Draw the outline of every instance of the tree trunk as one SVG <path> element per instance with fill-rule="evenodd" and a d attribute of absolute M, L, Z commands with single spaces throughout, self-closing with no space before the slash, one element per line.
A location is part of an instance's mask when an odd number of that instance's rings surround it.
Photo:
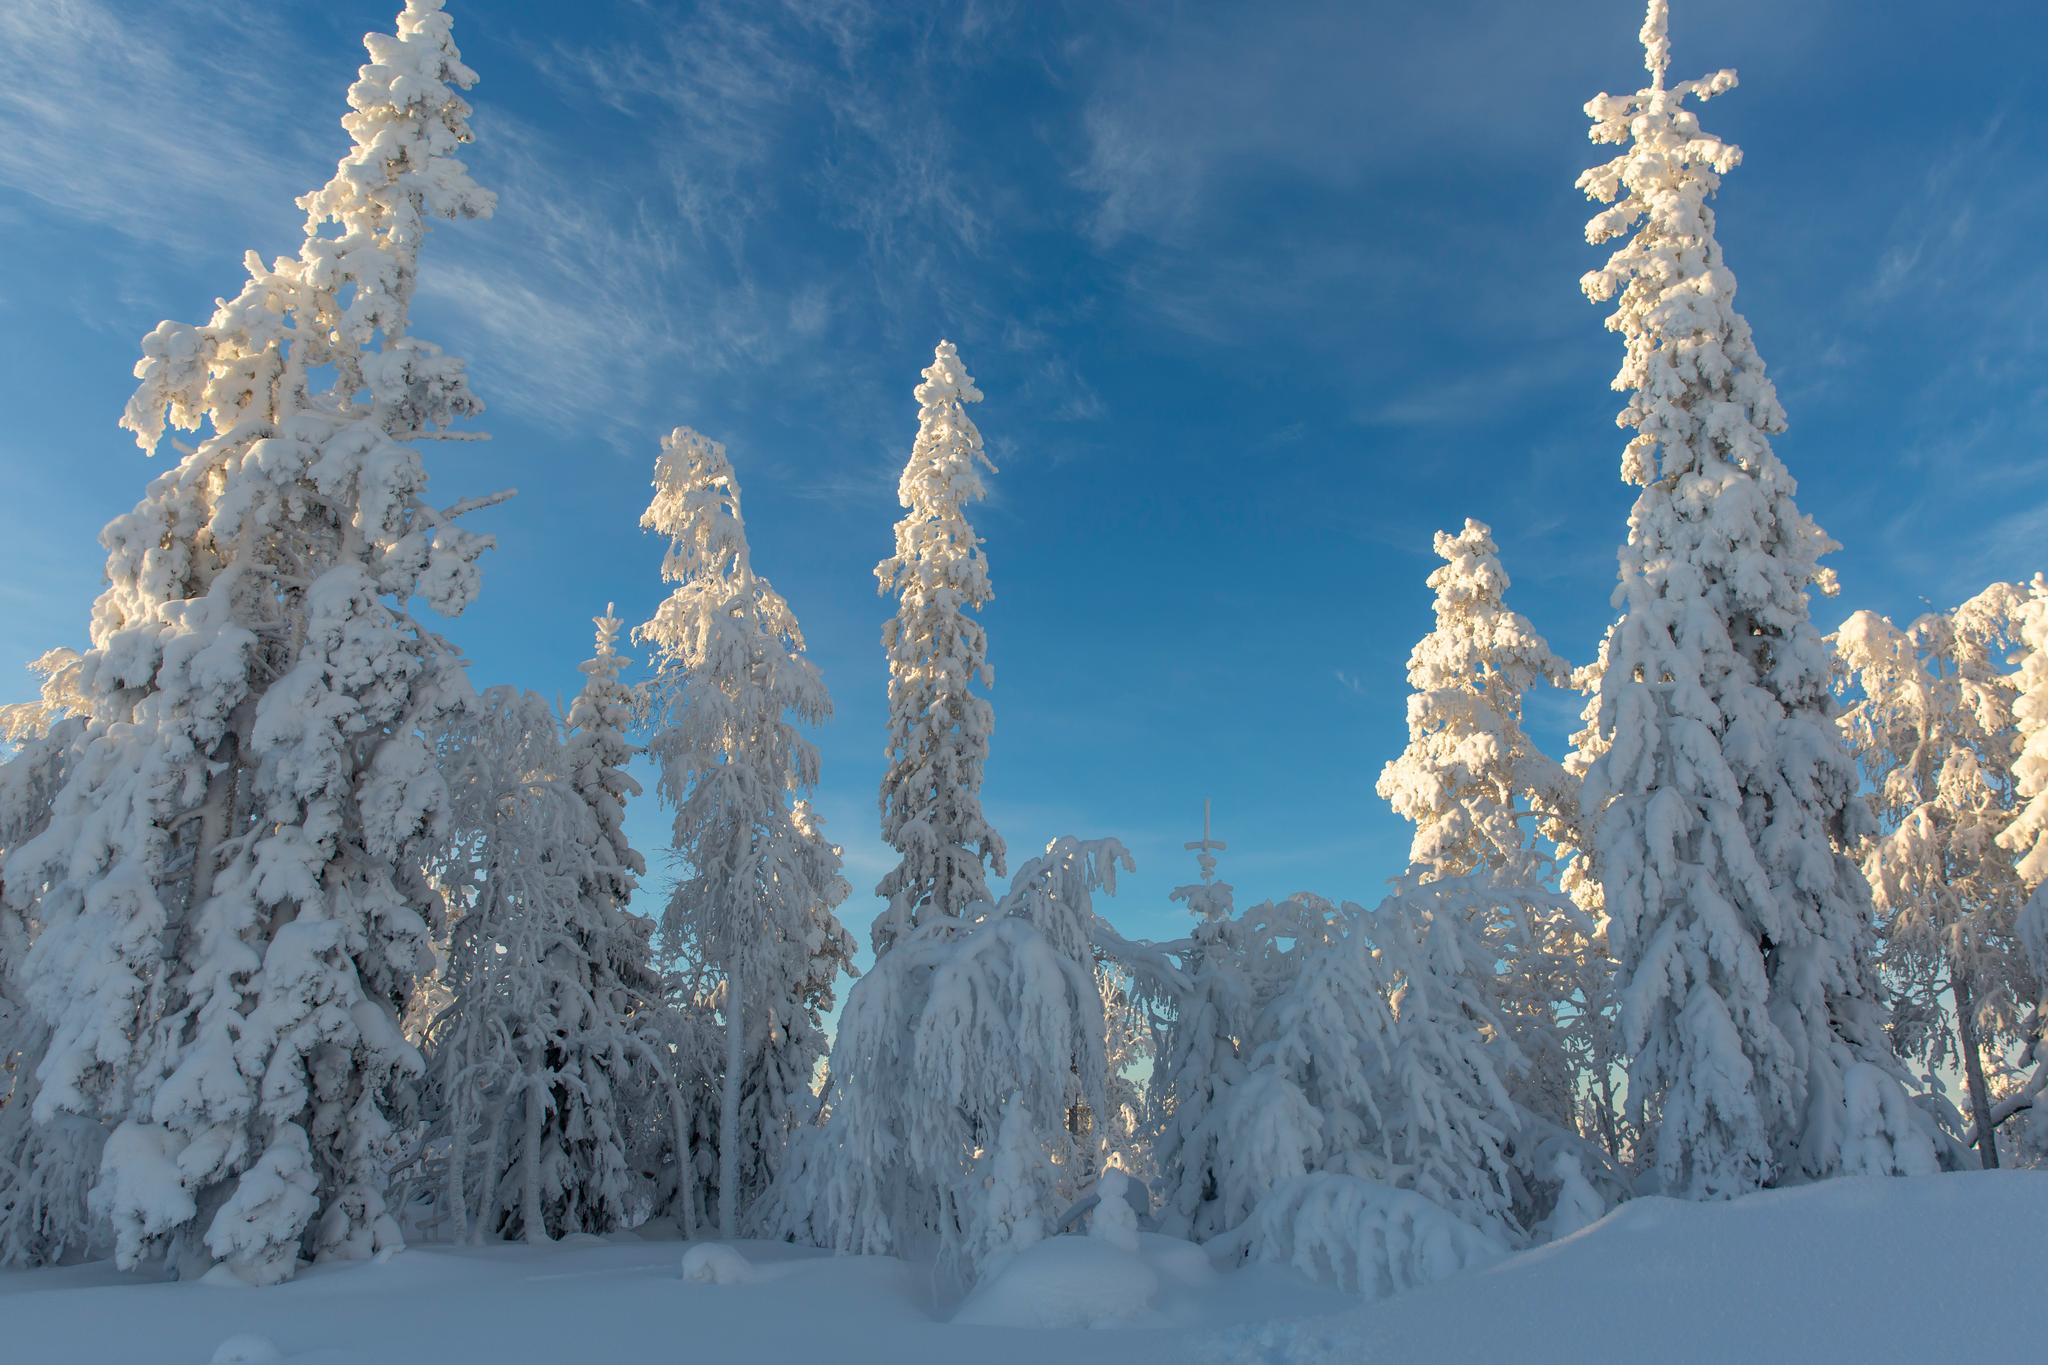
<path fill-rule="evenodd" d="M 244 730 L 253 723 L 254 705 L 246 699 L 231 714 L 229 731 L 223 735 L 208 758 L 215 766 L 208 778 L 200 812 L 188 884 L 185 917 L 188 923 L 213 894 L 220 847 L 235 830 L 241 794 L 239 779 L 242 760 Z"/>
<path fill-rule="evenodd" d="M 1956 1010 L 1958 1033 L 1968 1092 L 1977 1134 L 1982 1169 L 1997 1169 L 1999 1164 L 1990 1102 L 1982 1064 L 1981 1047 L 1974 1017 L 1974 993 L 1967 975 L 1959 972 L 1952 977 L 1951 988 Z"/>
<path fill-rule="evenodd" d="M 541 1190 L 541 1161 L 546 1105 L 548 1097 L 548 1080 L 536 1082 L 529 1080 L 525 1093 L 525 1128 L 522 1158 L 522 1215 L 524 1238 L 528 1243 L 544 1243 L 552 1240 L 546 1227 Z"/>
<path fill-rule="evenodd" d="M 739 1168 L 739 1115 L 744 1053 L 744 1024 L 742 978 L 738 971 L 728 973 L 725 999 L 726 1059 L 721 1104 L 719 1149 L 719 1225 L 721 1238 L 729 1241 L 736 1238 Z"/>
<path fill-rule="evenodd" d="M 1615 1103 L 1611 1061 L 1605 1061 L 1596 1071 L 1599 1093 L 1595 1102 L 1595 1117 L 1601 1140 L 1607 1154 L 1618 1168 L 1622 1163 L 1621 1143 L 1615 1119 L 1616 1107 Z"/>

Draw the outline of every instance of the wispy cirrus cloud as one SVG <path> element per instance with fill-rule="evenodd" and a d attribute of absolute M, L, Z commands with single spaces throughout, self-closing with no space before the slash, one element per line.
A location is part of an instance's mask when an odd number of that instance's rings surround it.
<path fill-rule="evenodd" d="M 604 273 L 620 281 L 615 300 L 628 305 L 657 291 L 678 302 L 673 319 L 635 318 L 612 350 L 618 359 L 582 380 L 680 366 L 687 385 L 749 366 L 795 368 L 812 386 L 807 401 L 832 405 L 853 429 L 896 429 L 913 374 L 896 359 L 841 346 L 841 321 L 860 315 L 901 320 L 963 342 L 975 370 L 1005 368 L 1009 391 L 1060 422 L 1088 422 L 1104 411 L 1101 395 L 1044 329 L 1020 325 L 998 300 L 1015 288 L 1017 265 L 990 250 L 999 228 L 1024 216 L 1024 192 L 962 145 L 953 125 L 960 105 L 979 98 L 978 75 L 1015 37 L 1016 13 L 1003 7 L 929 11 L 853 0 L 826 5 L 707 2 L 681 12 L 629 6 L 622 23 L 589 38 L 563 39 L 524 52 L 564 102 L 611 115 L 619 132 L 611 176 L 568 147 L 545 150 L 547 162 L 573 159 L 567 176 L 533 159 L 514 173 L 522 197 L 569 195 L 601 203 L 577 246 L 564 228 L 544 232 L 582 264 L 537 272 L 570 287 Z M 894 487 L 859 461 L 820 483 L 841 493 Z M 529 263 L 537 253 L 521 250 L 507 298 L 542 287 Z M 641 222 L 645 241 L 617 242 L 607 232 L 625 207 Z M 499 308 L 497 318 L 516 345 L 516 309 Z M 990 338 L 1015 355 L 990 358 Z"/>
<path fill-rule="evenodd" d="M 319 182 L 323 145 L 338 155 L 341 135 L 331 120 L 309 117 L 304 89 L 277 76 L 301 66 L 297 45 L 262 5 L 202 5 L 176 0 L 152 7 L 117 7 L 94 0 L 31 0 L 0 9 L 0 183 L 70 216 L 187 251 L 214 240 L 222 220 L 266 228 L 296 219 L 292 198 Z M 337 92 L 350 72 L 345 56 L 335 62 Z"/>

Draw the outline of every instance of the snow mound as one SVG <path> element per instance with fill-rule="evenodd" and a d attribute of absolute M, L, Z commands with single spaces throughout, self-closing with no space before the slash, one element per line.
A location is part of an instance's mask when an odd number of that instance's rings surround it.
<path fill-rule="evenodd" d="M 1219 1365 L 1326 1365 L 1352 1361 L 1531 1362 L 1657 1359 L 1660 1365 L 1708 1365 L 1730 1361 L 1925 1361 L 1951 1357 L 1963 1304 L 1973 1349 L 1987 1359 L 2031 1359 L 2039 1356 L 2038 1295 L 2029 1288 L 2043 1220 L 2048 1220 L 2048 1173 L 2013 1171 L 1902 1178 L 1848 1178 L 1715 1203 L 1636 1199 L 1571 1237 L 1351 1313 L 1233 1330 L 1189 1358 Z"/>
<path fill-rule="evenodd" d="M 700 1243 L 690 1247 L 681 1258 L 681 1274 L 685 1280 L 699 1283 L 727 1285 L 752 1283 L 760 1277 L 756 1267 L 731 1246 L 721 1243 Z"/>
<path fill-rule="evenodd" d="M 285 1359 L 277 1346 L 267 1338 L 256 1334 L 239 1334 L 224 1340 L 216 1349 L 208 1365 L 277 1365 Z"/>
<path fill-rule="evenodd" d="M 1155 1303 L 1161 1285 L 1160 1274 L 1139 1253 L 1104 1238 L 1068 1235 L 1044 1239 L 1018 1252 L 981 1282 L 955 1315 L 955 1324 L 1033 1328 L 1088 1328 L 1159 1324 Z"/>
<path fill-rule="evenodd" d="M 1179 1324 L 1192 1319 L 1185 1290 L 1206 1288 L 1217 1276 L 1202 1248 L 1178 1239 L 1140 1233 L 1133 1190 L 1138 1188 L 1123 1171 L 1111 1170 L 1098 1183 L 1087 1237 L 1061 1236 L 1036 1242 L 996 1264 L 954 1316 L 955 1324 L 1033 1328 L 1088 1328 Z"/>
<path fill-rule="evenodd" d="M 1125 1172 L 1111 1169 L 1102 1176 L 1096 1191 L 1097 1202 L 1090 1219 L 1090 1235 L 1124 1251 L 1136 1252 L 1139 1244 L 1138 1210 L 1131 1194 L 1136 1187 Z"/>

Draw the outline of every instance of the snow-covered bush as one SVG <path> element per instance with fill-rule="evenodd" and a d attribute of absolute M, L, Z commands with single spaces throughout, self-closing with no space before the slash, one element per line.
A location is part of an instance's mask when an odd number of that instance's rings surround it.
<path fill-rule="evenodd" d="M 1372 911 L 1296 897 L 1290 908 L 1260 907 L 1240 927 L 1254 946 L 1252 975 L 1271 981 L 1244 1036 L 1242 1064 L 1227 1084 L 1218 1085 L 1190 1144 L 1210 1161 L 1211 1185 L 1189 1228 L 1204 1239 L 1241 1237 L 1278 1191 L 1316 1173 L 1338 1174 L 1418 1196 L 1498 1249 L 1523 1243 L 1538 1220 L 1513 1157 L 1518 1143 L 1538 1122 L 1511 1095 L 1508 1083 L 1523 1062 L 1489 999 L 1487 983 L 1496 965 L 1480 929 L 1489 917 L 1528 901 L 1557 901 L 1555 894 L 1504 887 L 1481 874 L 1430 882 L 1412 874 Z M 1540 1212 L 1547 1218 L 1562 1203 L 1600 1203 L 1576 1165 L 1561 1171 L 1553 1150 Z M 1260 1236 L 1279 1235 L 1270 1216 Z"/>
<path fill-rule="evenodd" d="M 1075 1199 L 1097 1165 L 1097 1142 L 1073 1131 L 1079 1112 L 1101 1113 L 1104 1093 L 1104 1026 L 1092 951 L 1094 891 L 1114 892 L 1116 870 L 1130 861 L 1117 841 L 1060 839 L 1018 871 L 1003 901 L 970 921 L 930 918 L 903 936 L 849 992 L 831 1053 L 825 1124 L 805 1135 L 779 1199 L 786 1231 L 838 1251 L 868 1254 L 935 1254 L 963 1281 L 972 1281 L 986 1258 L 1039 1234 Z"/>
<path fill-rule="evenodd" d="M 1498 1260 L 1508 1251 L 1503 1244 L 1419 1195 L 1367 1179 L 1335 1172 L 1317 1172 L 1282 1181 L 1262 1200 L 1252 1218 L 1229 1239 L 1251 1260 L 1281 1263 L 1371 1300 L 1386 1298 Z"/>

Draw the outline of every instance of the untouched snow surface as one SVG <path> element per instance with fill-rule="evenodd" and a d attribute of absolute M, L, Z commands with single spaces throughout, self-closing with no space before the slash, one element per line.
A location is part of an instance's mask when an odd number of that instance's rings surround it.
<path fill-rule="evenodd" d="M 1661 1365 L 1727 1360 L 1904 1361 L 1942 1358 L 1964 1331 L 1989 1359 L 2035 1359 L 2048 1345 L 2040 1319 L 2033 1250 L 2048 1219 L 2048 1174 L 2004 1172 L 1894 1180 L 1848 1179 L 1712 1205 L 1641 1199 L 1566 1240 L 1384 1303 L 1366 1305 L 1264 1266 L 1208 1277 L 1155 1237 L 1127 1253 L 1098 1239 L 1064 1238 L 1017 1261 L 962 1316 L 1028 1322 L 1047 1301 L 1088 1297 L 1070 1278 L 1153 1282 L 1158 1289 L 1120 1330 L 1000 1328 L 947 1321 L 923 1269 L 883 1258 L 834 1258 L 757 1242 L 714 1251 L 628 1236 L 543 1248 L 413 1249 L 382 1263 L 314 1269 L 275 1289 L 155 1283 L 101 1265 L 0 1275 L 7 1359 L 29 1365 L 206 1365 L 221 1358 L 298 1365 L 517 1365 L 628 1358 L 722 1362 L 827 1359 L 858 1365 L 972 1359 L 976 1365 L 1238 1362 L 1267 1365 L 1657 1358 Z"/>
<path fill-rule="evenodd" d="M 2027 1360 L 2048 1357 L 2035 1253 L 2048 1211 L 2048 1173 L 1991 1172 L 1897 1179 L 1853 1178 L 1711 1204 L 1642 1198 L 1557 1243 L 1338 1319 L 1270 1325 L 1226 1337 L 1189 1360 L 1249 1365 L 1654 1360 L 1660 1365 L 1738 1362 L 1924 1362 L 1949 1358 L 1963 1339 L 1989 1359 Z"/>

